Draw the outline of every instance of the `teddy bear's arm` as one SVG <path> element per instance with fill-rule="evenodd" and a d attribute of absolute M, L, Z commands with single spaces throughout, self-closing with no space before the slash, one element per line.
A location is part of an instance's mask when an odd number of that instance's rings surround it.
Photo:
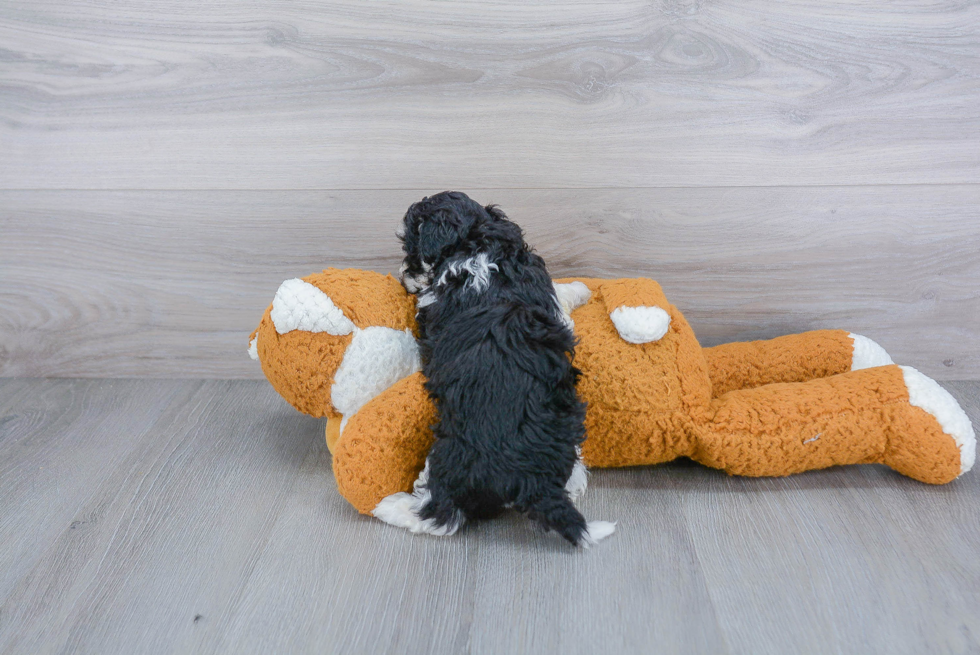
<path fill-rule="evenodd" d="M 637 344 L 659 341 L 669 330 L 671 321 L 670 307 L 659 284 L 647 278 L 632 278 L 607 281 L 600 285 L 600 290 L 609 315 L 621 338 L 630 343 Z"/>
<path fill-rule="evenodd" d="M 348 419 L 335 446 L 333 457 L 333 468 L 340 493 L 361 513 L 371 514 L 383 498 L 398 492 L 410 491 L 423 466 L 433 440 L 431 427 L 435 420 L 435 410 L 425 388 L 422 374 L 417 372 L 402 379 L 367 403 Z"/>

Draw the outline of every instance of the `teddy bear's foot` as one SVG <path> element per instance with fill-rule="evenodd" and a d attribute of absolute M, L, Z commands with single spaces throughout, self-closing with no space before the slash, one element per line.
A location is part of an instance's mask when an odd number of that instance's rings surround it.
<path fill-rule="evenodd" d="M 851 358 L 851 371 L 894 364 L 893 360 L 884 349 L 874 341 L 862 335 L 852 333 L 848 333 L 853 342 Z"/>
<path fill-rule="evenodd" d="M 911 367 L 900 366 L 908 396 L 910 406 L 890 436 L 883 462 L 901 473 L 928 483 L 942 483 L 950 481 L 970 470 L 974 465 L 976 453 L 976 438 L 970 419 L 954 398 L 935 381 Z M 954 452 L 954 462 L 946 462 L 950 458 L 943 455 L 948 451 Z"/>

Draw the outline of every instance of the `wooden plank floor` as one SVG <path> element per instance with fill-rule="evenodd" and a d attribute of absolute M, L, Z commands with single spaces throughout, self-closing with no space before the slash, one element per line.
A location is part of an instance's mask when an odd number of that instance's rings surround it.
<path fill-rule="evenodd" d="M 354 513 L 337 494 L 319 421 L 295 413 L 262 381 L 43 379 L 0 379 L 0 653 L 327 653 L 386 652 L 413 653 L 913 653 L 976 652 L 980 647 L 980 471 L 944 487 L 924 486 L 877 466 L 837 468 L 780 479 L 737 479 L 690 463 L 596 472 L 582 506 L 586 516 L 620 521 L 618 534 L 592 551 L 577 552 L 514 515 L 471 527 L 448 539 L 413 536 Z M 980 382 L 946 382 L 976 424 L 980 423 Z"/>

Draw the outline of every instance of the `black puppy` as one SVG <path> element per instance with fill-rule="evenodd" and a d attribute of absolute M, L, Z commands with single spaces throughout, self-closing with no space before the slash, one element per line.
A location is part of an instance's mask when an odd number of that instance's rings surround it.
<path fill-rule="evenodd" d="M 379 519 L 418 532 L 441 535 L 454 533 L 467 519 L 491 518 L 510 506 L 576 545 L 591 545 L 614 531 L 614 524 L 602 521 L 587 522 L 571 502 L 570 495 L 584 491 L 586 476 L 577 451 L 584 438 L 585 407 L 574 389 L 579 372 L 571 363 L 575 339 L 559 303 L 544 261 L 524 242 L 522 230 L 494 206 L 484 207 L 460 192 L 444 192 L 413 204 L 404 217 L 402 283 L 409 292 L 417 294 L 419 342 L 427 389 L 437 408 L 440 421 L 433 427 L 436 438 L 414 492 L 387 497 L 373 512 Z"/>

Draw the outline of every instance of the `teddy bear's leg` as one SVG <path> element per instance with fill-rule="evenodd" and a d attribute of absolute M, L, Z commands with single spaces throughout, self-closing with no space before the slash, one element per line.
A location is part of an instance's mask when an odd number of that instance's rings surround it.
<path fill-rule="evenodd" d="M 703 350 L 708 365 L 713 398 L 733 390 L 750 388 L 777 382 L 802 382 L 850 371 L 892 364 L 893 362 L 883 348 L 869 338 L 841 330 L 818 330 L 759 341 L 728 343 Z"/>
<path fill-rule="evenodd" d="M 410 491 L 423 468 L 426 457 L 433 442 L 431 426 L 435 421 L 435 410 L 425 389 L 421 373 L 415 373 L 397 382 L 365 405 L 347 420 L 333 450 L 333 468 L 339 492 L 360 512 L 372 515 L 382 499 L 397 493 Z"/>
<path fill-rule="evenodd" d="M 698 438 L 694 460 L 742 476 L 778 476 L 836 465 L 862 463 L 883 463 L 901 473 L 924 482 L 937 484 L 951 481 L 971 468 L 975 457 L 975 436 L 968 417 L 948 392 L 915 369 L 893 365 L 860 370 L 806 382 L 767 385 L 751 389 L 733 391 L 711 401 L 713 417 Z"/>

